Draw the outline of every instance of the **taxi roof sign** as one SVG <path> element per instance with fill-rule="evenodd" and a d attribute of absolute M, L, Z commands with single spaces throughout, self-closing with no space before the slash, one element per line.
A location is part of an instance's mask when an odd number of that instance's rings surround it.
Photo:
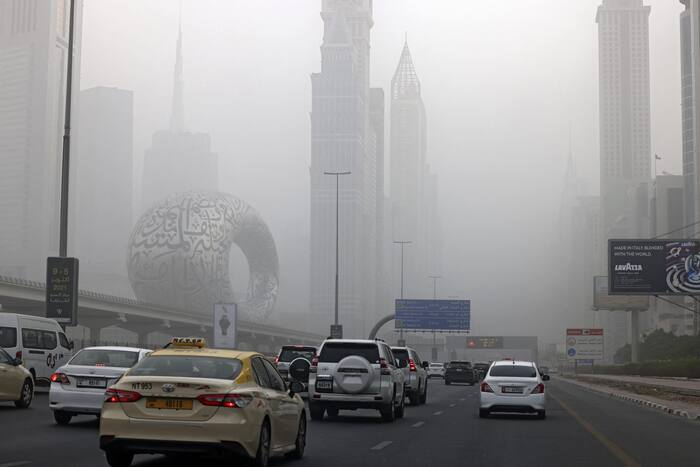
<path fill-rule="evenodd" d="M 200 337 L 173 337 L 170 343 L 173 347 L 188 347 L 205 348 L 205 339 Z"/>

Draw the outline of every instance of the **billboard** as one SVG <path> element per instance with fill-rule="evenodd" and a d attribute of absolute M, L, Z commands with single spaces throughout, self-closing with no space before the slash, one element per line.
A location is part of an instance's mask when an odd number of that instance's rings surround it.
<path fill-rule="evenodd" d="M 46 289 L 46 317 L 51 318 L 63 325 L 75 326 L 77 322 L 79 262 L 77 258 L 63 257 L 47 257 L 47 264 Z"/>
<path fill-rule="evenodd" d="M 660 240 L 648 239 L 609 239 L 608 244 L 609 286 L 608 294 L 613 295 L 695 295 L 700 294 L 700 240 L 685 239 L 675 240 L 666 239 Z"/>
<path fill-rule="evenodd" d="M 601 360 L 604 356 L 604 333 L 603 329 L 597 328 L 572 328 L 566 330 L 566 354 L 568 359 L 573 360 Z"/>
<path fill-rule="evenodd" d="M 608 276 L 594 276 L 594 309 L 599 310 L 628 311 L 646 311 L 649 307 L 649 295 L 612 295 L 608 294 Z"/>
<path fill-rule="evenodd" d="M 229 304 L 214 304 L 213 326 L 214 330 L 214 348 L 235 349 L 237 344 L 236 336 L 237 326 L 237 305 L 233 303 Z"/>
<path fill-rule="evenodd" d="M 474 349 L 503 349 L 503 336 L 471 336 L 467 338 L 467 348 Z"/>
<path fill-rule="evenodd" d="M 434 330 L 447 331 L 468 331 L 470 327 L 470 300 L 447 300 L 425 299 L 396 299 L 395 304 L 395 323 L 396 329 L 430 331 Z"/>

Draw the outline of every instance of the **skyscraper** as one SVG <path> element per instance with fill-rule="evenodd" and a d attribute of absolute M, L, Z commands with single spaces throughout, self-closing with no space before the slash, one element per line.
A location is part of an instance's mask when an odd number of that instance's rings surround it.
<path fill-rule="evenodd" d="M 692 224 L 696 218 L 696 172 L 695 124 L 694 95 L 693 82 L 694 78 L 693 61 L 693 44 L 694 40 L 692 23 L 691 0 L 680 0 L 685 5 L 685 9 L 680 15 L 680 42 L 681 64 L 681 110 L 682 120 L 681 124 L 682 132 L 682 160 L 684 187 L 684 225 Z M 686 235 L 690 235 L 697 230 L 694 225 L 687 230 Z"/>
<path fill-rule="evenodd" d="M 404 287 L 406 297 L 421 297 L 429 287 L 428 274 L 440 273 L 440 251 L 439 218 L 437 206 L 437 177 L 430 173 L 426 158 L 427 148 L 426 115 L 421 95 L 420 84 L 407 43 L 405 43 L 391 85 L 391 191 L 393 226 L 393 235 L 395 239 L 412 241 L 410 248 L 405 251 L 405 262 Z"/>
<path fill-rule="evenodd" d="M 76 203 L 76 252 L 81 261 L 80 268 L 84 287 L 116 294 L 120 291 L 112 288 L 118 281 L 128 285 L 126 266 L 127 247 L 132 226 L 133 158 L 133 93 L 128 90 L 106 87 L 96 87 L 80 92 L 80 119 L 77 126 L 76 138 L 78 143 L 75 158 L 78 162 L 78 185 L 75 193 Z"/>
<path fill-rule="evenodd" d="M 177 42 L 173 87 L 172 109 L 169 130 L 158 130 L 152 137 L 152 147 L 145 152 L 142 186 L 142 201 L 141 210 L 146 210 L 156 202 L 178 192 L 193 191 L 216 191 L 218 187 L 218 165 L 217 156 L 211 152 L 210 135 L 203 133 L 194 133 L 186 130 L 184 110 L 184 88 L 182 46 L 182 29 L 180 25 Z"/>
<path fill-rule="evenodd" d="M 372 0 L 323 0 L 321 16 L 324 23 L 321 72 L 312 74 L 311 150 L 310 309 L 317 322 L 332 323 L 334 305 L 336 186 L 336 178 L 324 175 L 324 171 L 351 171 L 351 175 L 340 177 L 339 230 L 339 314 L 345 337 L 363 337 L 373 324 L 366 317 L 376 315 L 376 298 L 378 207 L 382 201 L 383 182 L 378 175 L 383 141 L 375 118 L 380 112 L 379 93 L 369 88 L 369 69 L 370 31 L 372 24 Z M 372 95 L 376 104 L 372 111 Z"/>
<path fill-rule="evenodd" d="M 0 274 L 44 280 L 46 256 L 58 253 L 58 245 L 61 157 L 65 101 L 68 35 L 69 31 L 69 0 L 32 0 L 28 1 L 0 0 Z M 82 0 L 75 3 L 74 66 L 73 88 L 79 89 Z M 75 164 L 70 170 L 74 174 Z"/>

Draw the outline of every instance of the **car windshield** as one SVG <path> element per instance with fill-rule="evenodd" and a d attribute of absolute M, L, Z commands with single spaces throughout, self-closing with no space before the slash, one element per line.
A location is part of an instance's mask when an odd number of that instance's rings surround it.
<path fill-rule="evenodd" d="M 139 351 L 132 351 L 108 349 L 83 349 L 76 354 L 68 363 L 72 365 L 93 366 L 100 366 L 124 368 L 131 368 L 138 360 Z"/>
<path fill-rule="evenodd" d="M 534 366 L 510 364 L 504 364 L 502 365 L 494 365 L 490 371 L 489 376 L 498 377 L 516 377 L 533 378 L 537 376 Z"/>
<path fill-rule="evenodd" d="M 7 348 L 11 348 L 17 346 L 17 332 L 15 328 L 7 327 L 0 327 L 0 347 Z"/>
<path fill-rule="evenodd" d="M 220 379 L 227 380 L 235 380 L 241 372 L 242 364 L 239 359 L 204 356 L 164 355 L 152 355 L 145 358 L 129 372 L 129 376 L 164 376 Z"/>
<path fill-rule="evenodd" d="M 348 356 L 354 355 L 363 357 L 371 363 L 379 363 L 379 353 L 377 345 L 369 343 L 328 343 L 323 346 L 319 358 L 319 362 L 336 363 Z"/>
<path fill-rule="evenodd" d="M 279 362 L 291 362 L 298 358 L 303 358 L 311 361 L 314 356 L 316 352 L 314 348 L 297 348 L 287 347 L 283 348 L 279 356 Z"/>

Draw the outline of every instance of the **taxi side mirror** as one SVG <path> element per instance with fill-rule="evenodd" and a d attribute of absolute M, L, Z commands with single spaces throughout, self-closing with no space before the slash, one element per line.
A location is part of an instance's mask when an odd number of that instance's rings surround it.
<path fill-rule="evenodd" d="M 69 341 L 68 344 L 68 348 L 69 350 L 73 350 L 74 348 L 74 343 L 73 341 Z"/>
<path fill-rule="evenodd" d="M 422 368 L 427 369 L 428 369 L 429 365 L 429 362 L 425 361 L 423 361 L 422 364 Z"/>
<path fill-rule="evenodd" d="M 301 382 L 295 381 L 291 381 L 289 384 L 289 392 L 290 396 L 293 396 L 304 391 L 304 386 Z"/>
<path fill-rule="evenodd" d="M 546 374 L 543 374 L 545 375 L 541 375 L 543 376 L 541 377 L 543 381 L 548 381 L 550 380 L 550 376 Z"/>
<path fill-rule="evenodd" d="M 12 360 L 12 364 L 15 366 L 21 366 L 23 362 L 22 362 L 21 358 L 16 358 Z"/>

